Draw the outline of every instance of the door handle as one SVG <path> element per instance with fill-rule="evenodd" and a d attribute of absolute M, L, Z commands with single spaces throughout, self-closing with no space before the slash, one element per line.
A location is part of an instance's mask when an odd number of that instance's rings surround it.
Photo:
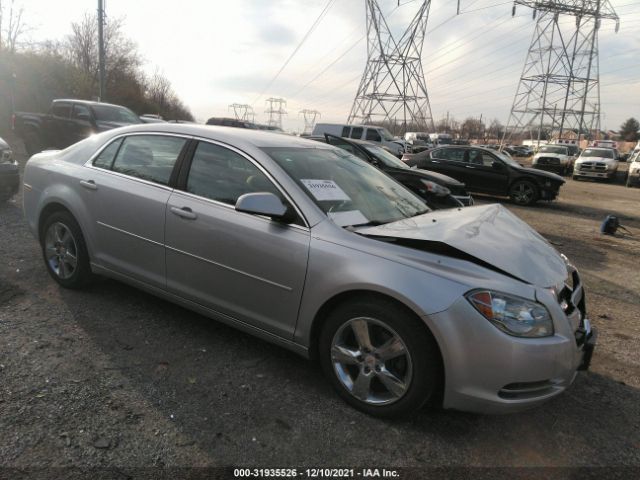
<path fill-rule="evenodd" d="M 435 160 L 431 160 L 431 163 L 441 163 L 439 161 Z"/>
<path fill-rule="evenodd" d="M 465 168 L 474 169 L 477 167 L 466 165 Z"/>
<path fill-rule="evenodd" d="M 171 207 L 170 209 L 172 213 L 182 218 L 186 219 L 193 220 L 197 218 L 197 215 L 188 207 L 184 207 L 180 208 L 176 207 Z"/>
<path fill-rule="evenodd" d="M 94 180 L 81 180 L 80 183 L 80 185 L 87 189 L 92 190 L 97 190 L 98 187 L 97 186 Z"/>

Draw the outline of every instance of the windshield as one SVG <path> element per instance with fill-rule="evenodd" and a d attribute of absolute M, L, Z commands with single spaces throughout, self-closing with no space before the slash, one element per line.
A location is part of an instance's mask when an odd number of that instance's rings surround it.
<path fill-rule="evenodd" d="M 283 148 L 262 148 L 338 226 L 353 226 L 370 224 L 379 225 L 412 217 L 430 211 L 422 201 L 410 191 L 382 172 L 368 163 L 341 149 L 299 148 Z"/>
<path fill-rule="evenodd" d="M 388 141 L 392 141 L 395 139 L 394 138 L 389 131 L 385 128 L 380 128 L 378 131 L 378 132 L 381 136 L 383 140 Z"/>
<path fill-rule="evenodd" d="M 614 159 L 613 150 L 609 149 L 586 149 L 582 152 L 581 157 L 594 157 L 609 158 Z"/>
<path fill-rule="evenodd" d="M 114 122 L 132 124 L 142 123 L 138 116 L 128 109 L 123 107 L 106 105 L 92 105 L 92 107 L 96 120 L 101 121 Z"/>
<path fill-rule="evenodd" d="M 389 167 L 407 169 L 411 169 L 407 164 L 403 162 L 383 148 L 373 145 L 363 145 L 364 148 L 378 160 L 385 165 Z"/>
<path fill-rule="evenodd" d="M 568 151 L 566 147 L 552 146 L 544 146 L 540 148 L 539 152 L 544 153 L 550 153 L 566 155 L 568 154 Z"/>

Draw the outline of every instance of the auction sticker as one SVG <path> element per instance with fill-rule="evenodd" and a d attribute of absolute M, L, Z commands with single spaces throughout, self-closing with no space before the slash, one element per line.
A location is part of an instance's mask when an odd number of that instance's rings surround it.
<path fill-rule="evenodd" d="M 330 180 L 300 179 L 303 184 L 315 198 L 317 201 L 347 201 L 351 200 L 349 197 L 334 181 Z"/>

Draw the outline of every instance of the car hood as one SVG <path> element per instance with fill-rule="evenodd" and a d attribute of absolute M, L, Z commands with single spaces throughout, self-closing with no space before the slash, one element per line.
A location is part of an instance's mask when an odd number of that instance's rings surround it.
<path fill-rule="evenodd" d="M 554 153 L 538 152 L 534 157 L 534 159 L 542 157 L 548 157 L 555 158 L 564 159 L 568 158 L 568 155 L 562 154 Z"/>
<path fill-rule="evenodd" d="M 522 171 L 533 176 L 544 177 L 559 183 L 564 184 L 565 182 L 564 178 L 558 175 L 553 173 L 526 167 L 519 167 L 518 171 Z"/>
<path fill-rule="evenodd" d="M 448 186 L 448 185 L 460 187 L 464 187 L 464 183 L 446 175 L 435 172 L 422 169 L 413 168 L 409 169 L 393 168 L 393 171 L 404 174 L 413 176 L 427 180 L 433 181 L 442 185 Z"/>
<path fill-rule="evenodd" d="M 618 160 L 610 158 L 602 157 L 581 157 L 575 162 L 577 163 L 590 162 L 599 162 L 610 163 L 614 163 L 618 162 Z"/>
<path fill-rule="evenodd" d="M 559 284 L 567 278 L 567 268 L 565 262 L 558 252 L 540 235 L 527 224 L 499 204 L 492 204 L 458 209 L 437 210 L 424 215 L 379 226 L 358 229 L 357 233 L 370 237 L 395 238 L 400 245 L 468 260 L 530 284 L 545 288 Z"/>

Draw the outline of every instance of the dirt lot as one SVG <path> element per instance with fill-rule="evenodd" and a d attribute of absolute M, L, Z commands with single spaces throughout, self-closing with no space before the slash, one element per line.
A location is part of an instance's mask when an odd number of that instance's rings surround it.
<path fill-rule="evenodd" d="M 0 465 L 7 467 L 84 466 L 207 466 L 211 465 L 298 466 L 384 465 L 389 466 L 640 466 L 640 190 L 621 186 L 568 180 L 558 201 L 533 208 L 508 207 L 569 256 L 580 269 L 587 285 L 589 313 L 601 334 L 591 372 L 580 374 L 571 390 L 539 409 L 508 416 L 485 416 L 426 410 L 410 421 L 380 421 L 354 411 L 337 398 L 317 367 L 286 351 L 114 281 L 102 280 L 86 292 L 62 291 L 46 274 L 37 244 L 27 231 L 22 217 L 19 197 L 0 207 L 0 413 Z M 617 213 L 635 237 L 602 237 L 597 229 L 607 213 Z"/>

